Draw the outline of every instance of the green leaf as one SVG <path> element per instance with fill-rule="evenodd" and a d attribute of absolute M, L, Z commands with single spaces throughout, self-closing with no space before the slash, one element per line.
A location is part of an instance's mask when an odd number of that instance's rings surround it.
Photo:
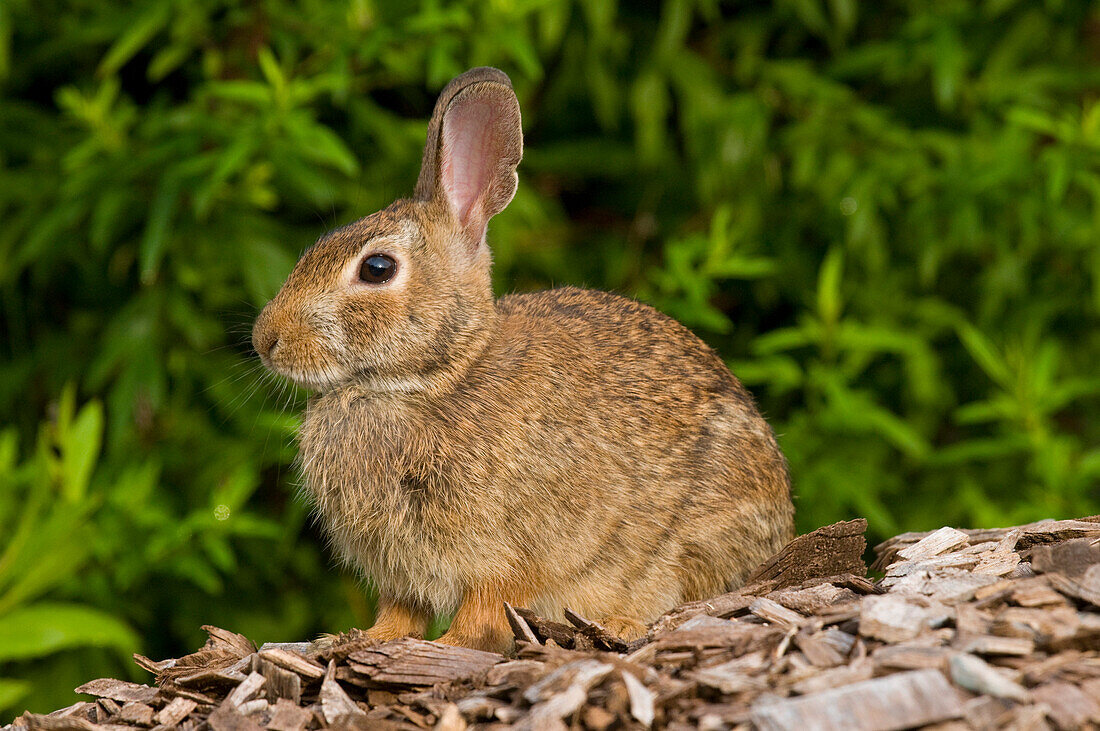
<path fill-rule="evenodd" d="M 106 248 L 125 223 L 123 212 L 126 206 L 131 203 L 131 191 L 126 188 L 115 188 L 104 192 L 95 206 L 89 226 L 89 239 L 93 246 L 100 251 Z"/>
<path fill-rule="evenodd" d="M 18 455 L 18 434 L 15 428 L 10 427 L 0 431 L 0 478 L 7 482 L 11 479 L 11 474 L 15 468 Z M 0 526 L 4 525 L 4 516 L 0 512 Z"/>
<path fill-rule="evenodd" d="M 285 249 L 273 242 L 259 239 L 247 239 L 241 242 L 237 250 L 239 261 L 239 266 L 250 300 L 255 304 L 261 306 L 276 294 L 294 266 L 295 260 Z"/>
<path fill-rule="evenodd" d="M 286 79 L 269 47 L 264 46 L 259 49 L 257 57 L 262 73 L 267 80 L 276 90 L 280 90 L 286 86 Z"/>
<path fill-rule="evenodd" d="M 43 508 L 37 501 L 42 496 L 36 493 L 35 498 L 28 502 L 17 528 L 0 561 L 0 614 L 30 600 L 67 580 L 81 570 L 93 547 L 85 523 L 95 504 L 87 502 L 74 506 L 57 502 L 51 503 L 43 518 Z"/>
<path fill-rule="evenodd" d="M 810 323 L 803 323 L 801 327 L 777 329 L 757 337 L 752 344 L 752 352 L 762 355 L 771 355 L 777 353 L 805 347 L 818 342 L 820 338 L 820 328 Z"/>
<path fill-rule="evenodd" d="M 151 82 L 158 82 L 180 66 L 190 56 L 194 49 L 181 43 L 176 43 L 161 49 L 155 54 L 149 64 L 147 71 L 147 76 Z"/>
<path fill-rule="evenodd" d="M 12 25 L 7 4 L 0 4 L 0 83 L 8 78 L 11 68 L 11 49 Z M 0 708 L 4 705 L 0 702 Z"/>
<path fill-rule="evenodd" d="M 15 707 L 32 689 L 32 684 L 28 681 L 0 677 L 0 710 L 11 709 Z"/>
<path fill-rule="evenodd" d="M 148 4 L 144 13 L 130 24 L 128 30 L 116 40 L 98 66 L 97 75 L 101 78 L 113 75 L 167 25 L 171 16 L 171 7 L 168 2 L 161 1 Z"/>
<path fill-rule="evenodd" d="M 349 176 L 358 171 L 358 160 L 342 140 L 328 128 L 320 124 L 303 122 L 303 127 L 287 127 L 300 146 L 299 153 L 306 159 L 328 165 Z"/>
<path fill-rule="evenodd" d="M 227 80 L 209 83 L 205 88 L 206 93 L 217 98 L 242 104 L 256 108 L 270 107 L 273 101 L 271 87 L 260 82 L 239 80 Z"/>
<path fill-rule="evenodd" d="M 259 144 L 256 129 L 246 128 L 239 136 L 218 155 L 218 164 L 194 193 L 194 205 L 196 213 L 201 219 L 208 215 L 215 196 L 226 181 L 246 166 Z"/>
<path fill-rule="evenodd" d="M 169 232 L 180 192 L 180 179 L 173 174 L 169 174 L 162 178 L 156 194 L 151 205 L 140 247 L 140 274 L 142 283 L 151 284 L 156 278 L 162 256 L 168 240 Z"/>
<path fill-rule="evenodd" d="M 965 462 L 980 461 L 991 461 L 1003 459 L 1008 456 L 1025 453 L 1029 444 L 1024 436 L 1000 438 L 976 439 L 964 441 L 941 448 L 934 454 L 930 462 L 936 465 L 951 465 Z"/>
<path fill-rule="evenodd" d="M 59 651 L 82 647 L 104 647 L 116 649 L 126 656 L 141 649 L 140 639 L 126 623 L 102 611 L 77 604 L 38 602 L 0 615 L 0 661 L 13 661 L 39 658 Z"/>
<path fill-rule="evenodd" d="M 631 92 L 631 102 L 636 131 L 636 142 L 639 158 L 646 165 L 655 165 L 661 161 L 667 148 L 665 137 L 666 120 L 671 104 L 667 81 L 655 72 L 651 71 L 639 77 L 635 82 Z"/>
<path fill-rule="evenodd" d="M 1011 387 L 1012 377 L 1010 369 L 1003 356 L 989 338 L 976 328 L 968 323 L 959 323 L 956 328 L 959 337 L 965 347 L 975 361 L 992 380 L 1002 387 L 1007 388 Z"/>
<path fill-rule="evenodd" d="M 77 502 L 85 497 L 88 484 L 100 450 L 103 427 L 103 407 L 98 401 L 91 401 L 83 406 L 67 431 L 59 436 L 62 443 L 62 494 L 70 502 Z"/>
<path fill-rule="evenodd" d="M 822 321 L 828 327 L 838 322 L 842 306 L 840 292 L 840 286 L 843 268 L 843 250 L 838 247 L 834 247 L 829 250 L 820 268 L 818 281 L 817 304 L 818 313 Z"/>

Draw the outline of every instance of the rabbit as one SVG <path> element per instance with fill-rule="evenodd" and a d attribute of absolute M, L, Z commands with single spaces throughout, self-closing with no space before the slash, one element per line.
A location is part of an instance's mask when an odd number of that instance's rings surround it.
<path fill-rule="evenodd" d="M 523 146 L 519 105 L 507 74 L 484 66 L 459 75 L 443 89 L 431 118 L 414 196 L 322 236 L 302 257 L 253 325 L 253 346 L 266 367 L 313 391 L 299 431 L 300 461 L 306 491 L 337 554 L 378 588 L 377 621 L 365 634 L 380 641 L 424 634 L 432 615 L 456 612 L 442 643 L 506 653 L 513 643 L 504 602 L 556 619 L 568 608 L 630 641 L 644 634 L 648 623 L 680 603 L 712 596 L 743 584 L 748 573 L 792 538 L 794 510 L 786 460 L 749 394 L 712 350 L 680 323 L 639 302 L 609 293 L 570 287 L 493 299 L 486 224 L 514 198 Z"/>

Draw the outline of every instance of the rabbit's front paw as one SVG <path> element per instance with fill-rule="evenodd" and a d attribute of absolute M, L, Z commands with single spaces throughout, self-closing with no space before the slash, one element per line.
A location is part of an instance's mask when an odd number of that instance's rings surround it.
<path fill-rule="evenodd" d="M 513 635 L 504 611 L 505 601 L 515 606 L 524 606 L 532 593 L 527 587 L 512 587 L 505 589 L 499 586 L 489 585 L 468 590 L 447 632 L 436 641 L 444 644 L 510 655 L 514 649 Z"/>
<path fill-rule="evenodd" d="M 428 619 L 426 614 L 420 611 L 395 602 L 385 602 L 380 604 L 376 620 L 373 626 L 367 630 L 366 634 L 369 638 L 385 642 L 407 636 L 422 637 L 427 629 Z"/>
<path fill-rule="evenodd" d="M 504 654 L 510 654 L 513 649 L 513 636 L 511 632 L 492 629 L 488 629 L 480 634 L 473 635 L 452 630 L 447 632 L 435 641 L 442 644 Z"/>

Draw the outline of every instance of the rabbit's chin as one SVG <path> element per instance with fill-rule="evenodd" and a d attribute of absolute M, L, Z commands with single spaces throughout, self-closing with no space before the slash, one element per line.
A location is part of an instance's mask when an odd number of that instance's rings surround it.
<path fill-rule="evenodd" d="M 303 388 L 321 394 L 351 387 L 360 392 L 396 395 L 421 393 L 432 390 L 437 384 L 428 379 L 410 375 L 352 374 L 338 368 L 328 369 L 322 373 L 273 368 L 272 370 Z"/>
<path fill-rule="evenodd" d="M 336 389 L 349 383 L 352 379 L 350 374 L 344 373 L 343 369 L 329 368 L 322 372 L 309 372 L 293 369 L 273 368 L 274 371 L 301 387 L 318 393 L 322 393 Z"/>

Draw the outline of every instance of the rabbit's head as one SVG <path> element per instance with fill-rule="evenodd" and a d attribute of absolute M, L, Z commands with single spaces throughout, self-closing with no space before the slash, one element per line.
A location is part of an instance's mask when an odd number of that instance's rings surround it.
<path fill-rule="evenodd" d="M 443 374 L 480 342 L 495 315 L 490 283 L 491 256 L 485 241 L 487 222 L 510 202 L 518 184 L 516 169 L 523 154 L 519 106 L 507 75 L 495 69 L 478 67 L 456 78 L 442 91 L 430 121 L 421 170 L 413 199 L 398 201 L 379 212 L 325 235 L 301 257 L 277 296 L 264 307 L 253 328 L 253 344 L 265 366 L 309 388 L 321 391 L 358 381 L 378 390 L 418 390 L 436 374 Z"/>

